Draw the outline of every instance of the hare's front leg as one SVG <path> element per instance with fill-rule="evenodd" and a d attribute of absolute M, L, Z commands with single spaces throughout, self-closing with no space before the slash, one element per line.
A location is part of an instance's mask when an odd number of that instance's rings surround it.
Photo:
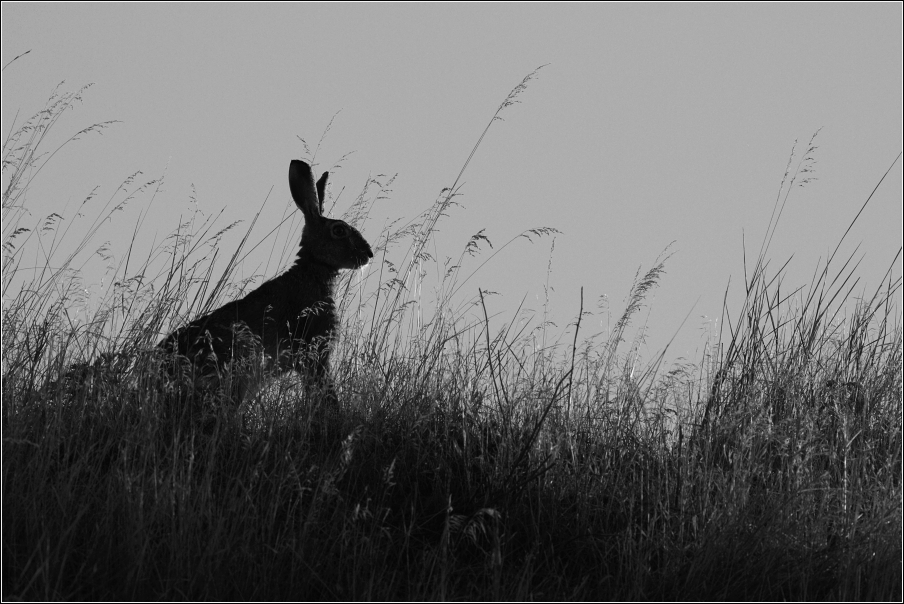
<path fill-rule="evenodd" d="M 299 347 L 299 351 L 293 356 L 294 364 L 293 368 L 304 380 L 307 394 L 323 406 L 334 410 L 338 408 L 338 400 L 329 370 L 329 340 L 324 337 L 319 337 L 308 343 L 303 343 Z"/>

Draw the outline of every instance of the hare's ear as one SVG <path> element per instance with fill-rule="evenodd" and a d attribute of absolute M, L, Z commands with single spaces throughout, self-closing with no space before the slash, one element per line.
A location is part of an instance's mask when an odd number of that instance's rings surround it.
<path fill-rule="evenodd" d="M 307 224 L 316 224 L 322 216 L 321 205 L 315 186 L 313 172 L 308 164 L 299 160 L 291 160 L 289 174 L 290 191 L 296 204 L 303 213 Z"/>
<path fill-rule="evenodd" d="M 319 206 L 321 217 L 323 214 L 323 205 L 325 201 L 325 191 L 329 173 L 325 171 L 317 182 L 316 186 L 319 202 Z"/>

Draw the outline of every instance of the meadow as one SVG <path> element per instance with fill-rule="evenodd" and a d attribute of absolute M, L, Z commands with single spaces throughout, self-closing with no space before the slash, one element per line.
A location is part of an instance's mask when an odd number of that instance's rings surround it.
<path fill-rule="evenodd" d="M 491 254 L 482 232 L 470 238 L 456 263 L 445 264 L 431 255 L 432 234 L 455 202 L 455 184 L 419 216 L 387 226 L 374 243 L 374 264 L 366 272 L 346 271 L 336 292 L 343 327 L 332 358 L 339 413 L 325 420 L 320 393 L 290 376 L 274 376 L 253 399 L 236 403 L 220 392 L 193 393 L 191 403 L 162 373 L 156 344 L 163 335 L 254 285 L 232 277 L 247 250 L 247 235 L 234 251 L 218 248 L 224 231 L 199 214 L 185 220 L 153 250 L 95 248 L 106 217 L 132 198 L 155 195 L 156 182 L 130 176 L 81 232 L 76 247 L 61 246 L 75 217 L 29 213 L 29 187 L 55 152 L 45 138 L 81 97 L 80 91 L 56 93 L 46 107 L 9 134 L 3 146 L 2 387 L 3 599 L 44 600 L 897 600 L 902 598 L 902 336 L 899 277 L 892 276 L 902 250 L 891 250 L 888 277 L 870 296 L 860 296 L 854 255 L 829 257 L 805 287 L 784 288 L 782 267 L 771 271 L 768 240 L 746 259 L 744 306 L 725 309 L 724 326 L 700 360 L 673 366 L 638 357 L 642 333 L 631 326 L 668 265 L 667 253 L 638 274 L 624 308 L 604 333 L 587 333 L 593 306 L 581 296 L 567 330 L 494 312 L 492 296 L 467 284 L 463 258 Z M 810 145 L 789 161 L 770 230 L 814 159 Z M 352 225 L 364 223 L 373 200 L 390 194 L 390 181 L 372 180 L 342 216 Z M 89 297 L 79 269 L 82 255 L 97 252 L 110 264 L 112 276 Z M 523 233 L 504 245 L 526 245 L 556 233 L 546 227 Z M 107 126 L 96 123 L 64 141 L 66 146 Z M 528 83 L 530 76 L 499 107 L 504 112 Z"/>

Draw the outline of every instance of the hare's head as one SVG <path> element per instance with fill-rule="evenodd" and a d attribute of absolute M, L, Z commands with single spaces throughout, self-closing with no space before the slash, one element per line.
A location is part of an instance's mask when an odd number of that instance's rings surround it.
<path fill-rule="evenodd" d="M 315 185 L 312 169 L 307 163 L 299 160 L 292 160 L 290 164 L 289 177 L 290 190 L 296 204 L 305 216 L 305 226 L 303 230 L 299 258 L 307 258 L 326 265 L 333 269 L 356 269 L 368 264 L 373 255 L 371 247 L 358 230 L 341 220 L 330 219 L 323 216 L 323 204 L 328 172 L 324 172 Z"/>

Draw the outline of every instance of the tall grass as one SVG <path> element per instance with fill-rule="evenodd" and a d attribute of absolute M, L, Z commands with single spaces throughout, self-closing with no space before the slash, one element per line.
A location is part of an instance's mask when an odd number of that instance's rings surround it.
<path fill-rule="evenodd" d="M 3 597 L 29 599 L 593 599 L 894 599 L 901 598 L 902 329 L 895 301 L 901 279 L 889 277 L 872 296 L 854 300 L 855 264 L 831 257 L 806 288 L 785 291 L 781 271 L 768 273 L 768 235 L 745 281 L 745 303 L 703 359 L 665 370 L 639 359 L 630 325 L 666 268 L 667 255 L 639 272 L 625 309 L 609 332 L 585 334 L 584 300 L 565 333 L 517 313 L 496 332 L 490 328 L 494 299 L 479 289 L 467 298 L 466 257 L 489 244 L 482 230 L 468 239 L 458 262 L 442 264 L 427 252 L 438 222 L 452 209 L 455 184 L 418 218 L 393 224 L 379 235 L 371 269 L 346 273 L 337 293 L 344 323 L 332 359 L 341 412 L 337 425 L 324 429 L 312 412 L 317 397 L 290 378 L 275 376 L 252 403 L 237 407 L 211 394 L 208 422 L 180 413 L 178 398 L 157 369 L 152 347 L 162 333 L 233 296 L 251 283 L 233 284 L 234 270 L 248 249 L 248 234 L 221 270 L 215 260 L 223 231 L 196 212 L 150 253 L 128 248 L 96 301 L 84 300 L 73 253 L 58 257 L 59 218 L 26 223 L 27 174 L 38 175 L 42 137 L 68 105 L 54 101 L 5 142 L 3 166 Z M 391 178 L 370 180 L 345 215 L 351 223 L 365 224 L 369 208 L 391 193 Z M 775 212 L 776 221 L 792 187 L 813 165 L 810 151 L 786 176 Z M 136 184 L 135 176 L 120 188 L 108 208 L 137 195 L 155 195 L 155 182 Z M 27 249 L 49 250 L 38 269 L 24 271 Z M 523 93 L 533 73 L 505 99 L 490 124 Z M 529 240 L 556 234 L 540 227 L 522 234 Z M 89 229 L 77 252 L 89 250 L 94 230 Z M 427 274 L 440 274 L 431 296 Z"/>

